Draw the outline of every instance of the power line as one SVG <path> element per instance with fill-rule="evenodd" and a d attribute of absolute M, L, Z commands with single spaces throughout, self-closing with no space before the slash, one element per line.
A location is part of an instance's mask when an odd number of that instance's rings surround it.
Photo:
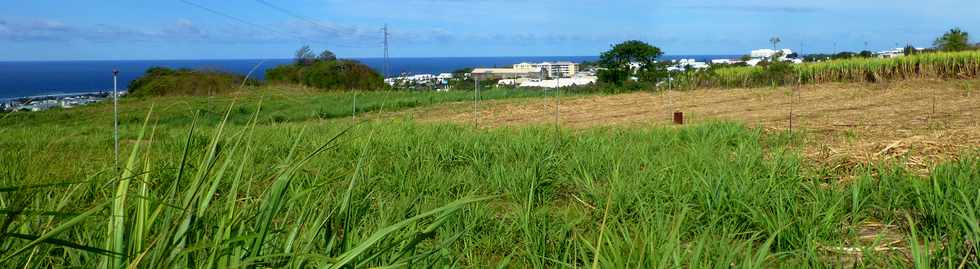
<path fill-rule="evenodd" d="M 291 36 L 305 42 L 313 43 L 313 41 L 300 36 L 280 31 L 274 28 L 254 23 L 249 21 L 205 6 L 186 0 L 179 0 L 186 4 L 209 12 L 213 14 L 221 16 L 231 20 L 257 28 L 260 28 L 264 30 L 277 33 L 281 35 L 287 36 Z"/>
<path fill-rule="evenodd" d="M 332 27 L 322 24 L 315 19 L 290 10 L 269 2 L 265 0 L 254 0 L 261 4 L 285 14 L 303 21 L 307 22 L 324 30 L 335 30 L 335 27 Z M 335 44 L 335 46 L 346 47 L 357 47 L 357 46 L 346 44 Z"/>
<path fill-rule="evenodd" d="M 311 18 L 289 10 L 273 4 L 267 1 L 263 0 L 256 0 L 257 2 L 291 16 L 308 22 L 314 25 L 318 26 L 322 28 L 331 28 L 323 25 Z"/>

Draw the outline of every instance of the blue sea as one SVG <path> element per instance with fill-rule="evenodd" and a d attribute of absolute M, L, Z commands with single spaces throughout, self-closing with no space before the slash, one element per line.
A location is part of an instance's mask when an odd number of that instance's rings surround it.
<path fill-rule="evenodd" d="M 243 74 L 255 69 L 252 77 L 260 80 L 264 78 L 265 70 L 283 64 L 291 63 L 289 59 L 235 59 L 231 60 L 134 60 L 112 61 L 36 61 L 0 62 L 0 99 L 42 95 L 104 91 L 112 89 L 112 69 L 119 69 L 119 89 L 126 89 L 129 82 L 141 76 L 147 68 L 158 66 L 174 68 L 211 69 Z M 527 57 L 464 57 L 442 58 L 390 58 L 390 76 L 397 76 L 401 74 L 438 74 L 469 67 L 504 67 L 523 62 L 566 61 L 580 62 L 597 60 L 596 56 L 531 56 Z M 663 57 L 667 59 L 697 59 L 701 61 L 720 58 L 737 58 L 733 55 L 672 55 Z M 362 58 L 357 60 L 377 70 L 381 70 L 385 61 L 381 58 Z"/>

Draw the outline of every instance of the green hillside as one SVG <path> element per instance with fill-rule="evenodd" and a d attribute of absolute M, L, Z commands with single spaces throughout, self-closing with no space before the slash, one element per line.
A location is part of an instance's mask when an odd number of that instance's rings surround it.
<path fill-rule="evenodd" d="M 140 267 L 144 268 L 263 267 L 542 267 L 655 268 L 698 267 L 786 268 L 832 266 L 903 267 L 925 265 L 948 267 L 980 265 L 969 253 L 977 253 L 980 236 L 980 158 L 966 157 L 938 166 L 925 176 L 885 162 L 856 167 L 851 174 L 835 174 L 809 164 L 794 148 L 805 139 L 799 133 L 765 132 L 739 124 L 719 122 L 683 127 L 606 128 L 558 131 L 552 126 L 482 129 L 456 124 L 417 123 L 410 118 L 363 112 L 392 111 L 440 103 L 470 100 L 472 92 L 426 93 L 394 92 L 358 92 L 359 125 L 349 119 L 354 93 L 324 93 L 296 88 L 262 87 L 214 97 L 162 97 L 124 100 L 121 104 L 122 146 L 118 169 L 114 168 L 111 105 L 0 116 L 0 199 L 5 217 L 0 246 L 0 264 L 34 267 Z M 486 99 L 535 97 L 550 93 L 521 91 L 487 91 Z M 867 227 L 878 227 L 877 237 L 865 238 Z M 873 251 L 878 247 L 894 247 L 893 251 Z"/>

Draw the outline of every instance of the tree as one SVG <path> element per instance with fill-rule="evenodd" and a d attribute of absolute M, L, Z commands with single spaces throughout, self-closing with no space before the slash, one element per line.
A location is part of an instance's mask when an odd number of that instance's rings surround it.
<path fill-rule="evenodd" d="M 450 73 L 452 73 L 454 78 L 464 78 L 474 70 L 474 68 L 462 68 L 454 70 Z"/>
<path fill-rule="evenodd" d="M 333 61 L 337 60 L 337 58 L 335 54 L 329 50 L 323 50 L 325 51 L 321 52 L 317 58 L 317 60 L 322 61 Z"/>
<path fill-rule="evenodd" d="M 361 63 L 350 60 L 336 60 L 334 61 L 314 61 L 309 64 L 291 64 L 281 65 L 266 71 L 266 79 L 271 82 L 290 83 L 295 83 L 326 90 L 375 90 L 384 89 L 383 77 L 371 68 Z"/>
<path fill-rule="evenodd" d="M 943 35 L 942 37 L 938 38 L 934 41 L 934 45 L 937 50 L 946 51 L 958 51 L 967 50 L 971 48 L 969 38 L 969 34 L 963 31 L 959 28 L 953 28 Z"/>
<path fill-rule="evenodd" d="M 297 64 L 304 65 L 308 65 L 314 62 L 316 58 L 312 51 L 308 45 L 305 45 L 295 52 L 294 60 Z"/>
<path fill-rule="evenodd" d="M 918 53 L 918 50 L 912 45 L 910 44 L 905 47 L 904 46 L 903 53 L 906 57 L 907 56 L 913 55 Z"/>
<path fill-rule="evenodd" d="M 781 41 L 781 39 L 777 36 L 775 36 L 769 39 L 770 43 L 772 43 L 773 47 L 773 50 L 777 50 L 777 46 Z"/>
<path fill-rule="evenodd" d="M 642 74 L 652 72 L 656 73 L 662 66 L 656 64 L 656 59 L 664 54 L 659 48 L 637 40 L 631 40 L 623 42 L 612 47 L 611 50 L 604 52 L 600 55 L 599 66 L 604 69 L 599 72 L 599 77 L 600 81 L 620 85 L 630 77 L 634 72 Z M 647 76 L 641 75 L 641 77 L 647 80 L 655 79 L 657 76 Z M 640 65 L 634 70 L 634 63 Z"/>
<path fill-rule="evenodd" d="M 832 59 L 849 59 L 857 56 L 859 54 L 857 54 L 853 52 L 849 52 L 845 51 L 846 52 L 840 52 L 832 56 Z"/>

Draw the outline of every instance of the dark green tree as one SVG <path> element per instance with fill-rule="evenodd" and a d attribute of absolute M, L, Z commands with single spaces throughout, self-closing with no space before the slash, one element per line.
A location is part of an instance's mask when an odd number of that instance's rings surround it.
<path fill-rule="evenodd" d="M 938 38 L 934 41 L 934 45 L 937 50 L 944 51 L 959 51 L 971 49 L 969 38 L 969 33 L 963 31 L 959 28 L 954 28 L 945 33 L 942 37 Z"/>
<path fill-rule="evenodd" d="M 604 52 L 600 55 L 599 66 L 603 68 L 599 73 L 599 80 L 606 83 L 613 83 L 621 86 L 635 71 L 639 78 L 646 80 L 655 80 L 657 76 L 643 75 L 650 73 L 658 73 L 665 66 L 656 64 L 656 59 L 664 54 L 659 48 L 637 40 L 630 40 L 613 46 L 611 50 Z M 638 69 L 634 70 L 632 63 L 640 64 Z"/>
<path fill-rule="evenodd" d="M 337 60 L 337 58 L 335 54 L 329 50 L 323 50 L 325 51 L 321 52 L 317 58 L 317 60 L 322 61 L 333 61 Z"/>
<path fill-rule="evenodd" d="M 300 84 L 325 90 L 380 90 L 385 88 L 382 76 L 364 64 L 350 60 L 334 60 L 332 61 L 314 61 L 308 64 L 291 64 L 281 65 L 266 71 L 266 79 L 271 82 Z"/>
<path fill-rule="evenodd" d="M 918 51 L 915 47 L 910 44 L 903 49 L 903 54 L 907 56 L 913 55 L 918 53 Z"/>
<path fill-rule="evenodd" d="M 474 69 L 475 68 L 462 68 L 454 70 L 450 73 L 452 73 L 454 78 L 465 78 L 467 74 L 471 73 Z"/>
<path fill-rule="evenodd" d="M 294 55 L 294 59 L 296 64 L 307 65 L 311 64 L 317 59 L 313 52 L 308 45 L 304 45 L 304 46 L 297 50 Z"/>

